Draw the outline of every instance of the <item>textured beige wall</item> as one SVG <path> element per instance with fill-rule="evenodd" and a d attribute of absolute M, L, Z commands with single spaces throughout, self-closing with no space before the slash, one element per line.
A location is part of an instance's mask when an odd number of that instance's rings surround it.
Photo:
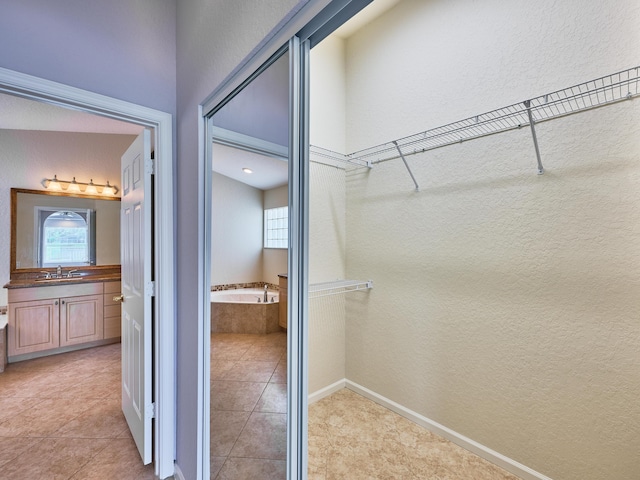
<path fill-rule="evenodd" d="M 635 480 L 640 472 L 640 401 L 640 154 L 640 99 L 538 125 L 537 129 L 546 175 L 535 175 L 535 155 L 528 128 L 407 158 L 422 189 L 417 193 L 401 161 L 382 163 L 372 170 L 350 173 L 347 179 L 347 272 L 350 277 L 374 279 L 375 285 L 366 302 L 348 297 L 346 331 L 346 375 L 349 379 L 557 480 Z M 350 152 L 584 81 L 638 64 L 640 9 L 636 1 L 507 2 L 441 1 L 404 1 L 388 13 L 387 20 L 375 22 L 347 42 L 347 138 Z"/>
<path fill-rule="evenodd" d="M 262 229 L 263 222 L 262 191 L 214 172 L 212 180 L 212 220 L 211 285 L 258 282 L 263 280 L 262 263 L 263 258 Z"/>
<path fill-rule="evenodd" d="M 345 171 L 334 167 L 312 163 L 310 169 L 310 199 L 309 278 L 311 284 L 346 278 L 346 208 Z M 328 38 L 311 50 L 310 75 L 310 139 L 312 144 L 339 151 L 345 150 L 346 93 L 345 42 L 337 38 Z M 310 299 L 309 309 L 309 393 L 315 392 L 345 378 L 345 297 L 341 295 Z"/>

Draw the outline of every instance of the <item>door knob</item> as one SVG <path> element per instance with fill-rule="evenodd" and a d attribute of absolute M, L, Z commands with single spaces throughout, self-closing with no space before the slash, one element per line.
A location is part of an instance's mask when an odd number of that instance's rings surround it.
<path fill-rule="evenodd" d="M 120 303 L 124 302 L 124 295 L 120 294 L 122 295 L 116 296 L 114 296 L 112 300 L 115 302 L 120 302 Z"/>

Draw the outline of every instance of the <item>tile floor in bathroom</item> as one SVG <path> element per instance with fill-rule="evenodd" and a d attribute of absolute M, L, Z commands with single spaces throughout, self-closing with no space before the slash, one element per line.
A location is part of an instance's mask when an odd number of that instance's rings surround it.
<path fill-rule="evenodd" d="M 141 480 L 154 478 L 152 466 L 143 466 L 121 411 L 120 368 L 120 343 L 9 364 L 0 376 L 0 479 L 23 480 L 102 480 L 106 479 Z"/>

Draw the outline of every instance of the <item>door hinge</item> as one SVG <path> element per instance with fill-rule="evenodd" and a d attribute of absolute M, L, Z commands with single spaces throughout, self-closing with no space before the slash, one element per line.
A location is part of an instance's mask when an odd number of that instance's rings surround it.
<path fill-rule="evenodd" d="M 146 173 L 150 175 L 154 175 L 156 173 L 155 170 L 155 160 L 152 158 L 147 158 L 145 162 L 145 167 Z"/>
<path fill-rule="evenodd" d="M 155 402 L 148 405 L 145 411 L 147 418 L 152 419 L 156 417 L 156 404 Z"/>
<path fill-rule="evenodd" d="M 155 281 L 149 281 L 147 284 L 146 292 L 147 296 L 154 297 L 155 297 L 156 293 L 155 285 Z"/>

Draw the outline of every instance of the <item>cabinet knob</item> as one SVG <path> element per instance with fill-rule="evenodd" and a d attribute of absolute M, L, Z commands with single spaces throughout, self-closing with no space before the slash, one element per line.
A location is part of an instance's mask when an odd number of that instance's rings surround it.
<path fill-rule="evenodd" d="M 56 300 L 54 303 L 54 305 L 58 305 L 60 303 Z"/>
<path fill-rule="evenodd" d="M 122 295 L 116 296 L 115 296 L 111 299 L 115 302 L 120 302 L 120 303 L 124 302 L 124 295 L 120 294 Z"/>

